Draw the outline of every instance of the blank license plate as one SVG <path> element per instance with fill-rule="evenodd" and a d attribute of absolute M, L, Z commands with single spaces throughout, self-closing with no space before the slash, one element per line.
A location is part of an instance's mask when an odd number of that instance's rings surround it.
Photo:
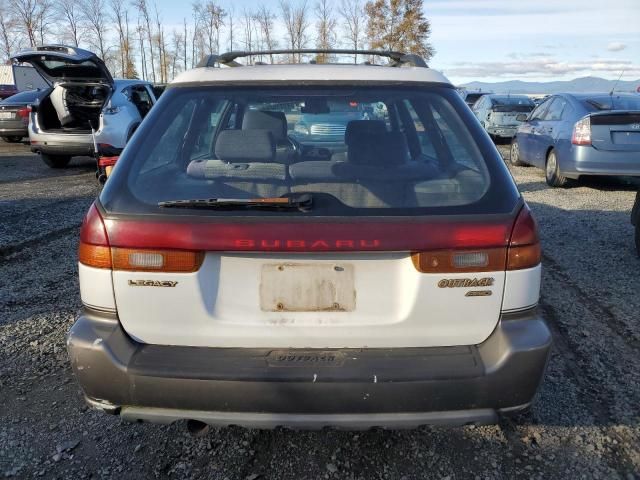
<path fill-rule="evenodd" d="M 0 110 L 0 119 L 10 119 L 14 118 L 14 113 L 12 112 L 1 112 Z"/>
<path fill-rule="evenodd" d="M 282 263 L 280 264 L 267 264 L 262 266 L 260 289 L 260 306 L 262 311 L 275 312 L 334 312 L 338 311 L 349 312 L 355 309 L 356 294 L 354 280 L 354 269 L 352 264 L 318 264 Z"/>

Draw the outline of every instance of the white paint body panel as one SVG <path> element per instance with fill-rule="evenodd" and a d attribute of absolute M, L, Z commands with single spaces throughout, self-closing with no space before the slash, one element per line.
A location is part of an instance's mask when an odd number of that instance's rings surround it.
<path fill-rule="evenodd" d="M 176 85 L 188 83 L 243 82 L 252 81 L 269 82 L 280 81 L 288 83 L 293 83 L 307 81 L 326 81 L 337 82 L 344 81 L 353 82 L 358 79 L 370 81 L 403 82 L 429 82 L 450 84 L 449 80 L 439 72 L 429 68 L 417 67 L 404 67 L 398 68 L 362 65 L 321 65 L 298 64 L 294 65 L 266 65 L 235 67 L 211 68 L 196 68 L 180 74 L 171 84 Z"/>
<path fill-rule="evenodd" d="M 504 298 L 502 310 L 505 312 L 519 310 L 536 305 L 539 301 L 541 280 L 541 264 L 533 268 L 513 271 L 507 271 L 506 276 Z"/>
<path fill-rule="evenodd" d="M 83 304 L 102 310 L 111 310 L 115 311 L 116 307 L 113 288 L 112 275 L 112 271 L 108 269 L 101 269 L 91 267 L 78 263 L 79 281 L 81 297 Z"/>
<path fill-rule="evenodd" d="M 404 253 L 350 254 L 230 254 L 208 253 L 200 270 L 191 274 L 113 272 L 114 288 L 120 321 L 127 332 L 140 342 L 151 344 L 220 347 L 311 348 L 363 348 L 422 347 L 478 344 L 485 340 L 496 327 L 500 314 L 506 272 L 471 274 L 422 274 L 416 270 L 409 255 Z M 355 308 L 351 311 L 296 312 L 262 311 L 260 303 L 260 285 L 263 266 L 279 262 L 352 265 L 356 295 Z M 479 289 L 469 288 L 438 288 L 438 282 L 444 278 L 471 278 L 494 277 L 494 286 Z M 179 282 L 175 287 L 135 287 L 128 284 L 129 280 L 166 280 Z M 465 297 L 467 290 L 492 290 L 492 296 Z"/>

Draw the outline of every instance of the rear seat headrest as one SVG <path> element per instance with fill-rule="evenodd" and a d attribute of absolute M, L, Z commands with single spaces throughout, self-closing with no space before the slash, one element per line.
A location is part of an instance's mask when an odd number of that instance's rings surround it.
<path fill-rule="evenodd" d="M 243 117 L 242 130 L 254 130 L 258 129 L 267 130 L 271 132 L 276 143 L 284 142 L 287 138 L 287 120 L 284 112 L 272 111 L 247 110 Z"/>
<path fill-rule="evenodd" d="M 246 162 L 273 162 L 275 155 L 275 144 L 272 133 L 268 130 L 223 130 L 218 136 L 215 146 L 215 154 L 217 158 L 223 161 L 231 163 Z"/>
<path fill-rule="evenodd" d="M 348 123 L 345 132 L 345 144 L 348 145 L 352 142 L 357 140 L 362 136 L 374 136 L 383 134 L 387 132 L 387 129 L 384 121 L 380 120 L 353 120 Z"/>

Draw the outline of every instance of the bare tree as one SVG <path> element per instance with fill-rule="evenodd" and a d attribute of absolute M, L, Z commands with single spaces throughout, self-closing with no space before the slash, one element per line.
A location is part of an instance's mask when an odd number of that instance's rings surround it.
<path fill-rule="evenodd" d="M 71 41 L 74 46 L 78 47 L 86 27 L 85 21 L 81 7 L 76 0 L 59 0 L 55 7 L 58 19 L 65 28 L 59 28 L 59 30 L 62 34 L 63 41 Z"/>
<path fill-rule="evenodd" d="M 129 30 L 128 10 L 125 5 L 125 0 L 110 0 L 110 4 L 112 13 L 112 20 L 117 31 L 119 44 L 118 49 L 121 73 L 124 78 L 134 78 L 131 40 Z"/>
<path fill-rule="evenodd" d="M 107 10 L 106 0 L 85 0 L 81 3 L 84 16 L 87 22 L 87 27 L 90 39 L 89 41 L 92 47 L 96 50 L 99 57 L 106 61 L 109 48 L 107 44 L 108 38 L 108 18 L 105 14 Z"/>
<path fill-rule="evenodd" d="M 274 36 L 274 25 L 276 18 L 276 16 L 266 5 L 262 4 L 261 5 L 255 14 L 255 19 L 259 28 L 262 41 L 267 50 L 272 50 L 277 48 L 277 42 Z M 270 56 L 270 62 L 274 64 L 274 58 L 272 54 Z"/>
<path fill-rule="evenodd" d="M 52 2 L 49 0 L 39 0 L 36 18 L 36 24 L 38 37 L 38 41 L 41 45 L 46 43 L 46 38 L 51 32 L 50 28 L 53 23 L 54 25 L 56 14 Z"/>
<path fill-rule="evenodd" d="M 215 1 L 209 0 L 206 2 L 198 1 L 193 4 L 194 11 L 197 16 L 198 25 L 202 29 L 206 42 L 207 52 L 204 54 L 209 54 L 218 53 L 220 49 L 220 35 L 227 13 Z"/>
<path fill-rule="evenodd" d="M 154 6 L 156 25 L 156 34 L 155 39 L 157 44 L 158 52 L 158 57 L 160 80 L 161 83 L 165 83 L 167 80 L 167 60 L 166 45 L 164 39 L 164 35 L 163 26 L 161 20 L 160 13 L 155 2 L 154 2 L 153 6 Z"/>
<path fill-rule="evenodd" d="M 337 22 L 332 12 L 332 6 L 328 0 L 317 0 L 315 7 L 315 11 L 317 19 L 317 49 L 328 50 L 334 48 L 337 41 L 336 28 Z M 324 54 L 318 54 L 317 59 L 318 63 L 327 63 L 331 56 Z"/>
<path fill-rule="evenodd" d="M 140 49 L 140 53 L 141 61 L 140 61 L 143 80 L 147 80 L 148 76 L 145 51 L 145 46 L 144 42 L 146 34 L 146 30 L 142 24 L 138 23 L 136 30 L 138 34 Z"/>
<path fill-rule="evenodd" d="M 171 78 L 175 78 L 180 69 L 180 61 L 184 51 L 185 53 L 184 47 L 186 35 L 185 37 L 182 33 L 174 29 L 172 33 L 172 46 L 170 54 L 171 64 Z"/>
<path fill-rule="evenodd" d="M 138 11 L 143 23 L 141 24 L 144 30 L 149 46 L 149 52 L 151 69 L 152 81 L 156 83 L 156 75 L 154 63 L 155 55 L 154 57 L 153 34 L 151 23 L 151 19 L 149 10 L 147 0 L 134 0 L 133 5 Z M 143 51 L 142 58 L 146 57 Z M 144 68 L 146 71 L 146 64 Z"/>
<path fill-rule="evenodd" d="M 22 37 L 17 29 L 15 20 L 10 14 L 5 7 L 5 3 L 1 1 L 0 6 L 0 63 L 8 63 L 12 54 L 21 47 Z"/>
<path fill-rule="evenodd" d="M 245 8 L 243 11 L 242 20 L 243 39 L 243 43 L 245 51 L 251 51 L 255 50 L 254 45 L 255 38 L 254 37 L 254 15 L 250 11 Z M 247 59 L 249 63 L 253 63 L 253 59 L 250 55 Z"/>
<path fill-rule="evenodd" d="M 234 45 L 234 36 L 233 38 L 234 30 L 234 26 L 235 10 L 232 4 L 231 7 L 227 10 L 229 38 L 229 51 L 233 51 Z"/>
<path fill-rule="evenodd" d="M 9 0 L 9 10 L 16 20 L 19 27 L 23 30 L 30 45 L 32 47 L 36 46 L 37 42 L 38 24 L 40 12 L 40 0 Z"/>
<path fill-rule="evenodd" d="M 338 8 L 338 12 L 342 20 L 342 28 L 344 33 L 344 37 L 351 49 L 358 50 L 362 49 L 364 43 L 366 19 L 364 8 L 361 0 L 342 0 Z M 354 63 L 358 63 L 357 54 L 354 54 Z"/>
<path fill-rule="evenodd" d="M 183 46 L 184 54 L 183 52 L 184 70 L 186 71 L 188 67 L 187 43 L 187 39 L 189 38 L 187 23 L 187 22 L 186 18 L 183 19 L 184 27 L 184 37 Z"/>
<path fill-rule="evenodd" d="M 308 5 L 307 0 L 303 0 L 297 4 L 293 4 L 291 0 L 280 0 L 280 7 L 282 20 L 286 31 L 286 39 L 289 46 L 293 49 L 301 49 L 306 47 L 308 39 L 306 32 L 309 26 L 308 17 Z M 292 55 L 292 62 L 301 62 L 301 55 L 296 56 Z"/>

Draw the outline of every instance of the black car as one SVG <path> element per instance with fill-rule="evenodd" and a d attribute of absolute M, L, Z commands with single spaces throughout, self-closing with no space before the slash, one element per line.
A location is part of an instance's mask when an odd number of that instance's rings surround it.
<path fill-rule="evenodd" d="M 0 135 L 6 142 L 13 143 L 20 142 L 23 138 L 28 136 L 28 125 L 30 110 L 30 105 L 38 101 L 43 92 L 42 90 L 32 90 L 19 93 L 4 100 L 0 101 Z"/>
<path fill-rule="evenodd" d="M 636 199 L 632 210 L 631 217 L 631 222 L 635 227 L 635 242 L 637 253 L 640 258 L 640 190 L 636 197 Z"/>

